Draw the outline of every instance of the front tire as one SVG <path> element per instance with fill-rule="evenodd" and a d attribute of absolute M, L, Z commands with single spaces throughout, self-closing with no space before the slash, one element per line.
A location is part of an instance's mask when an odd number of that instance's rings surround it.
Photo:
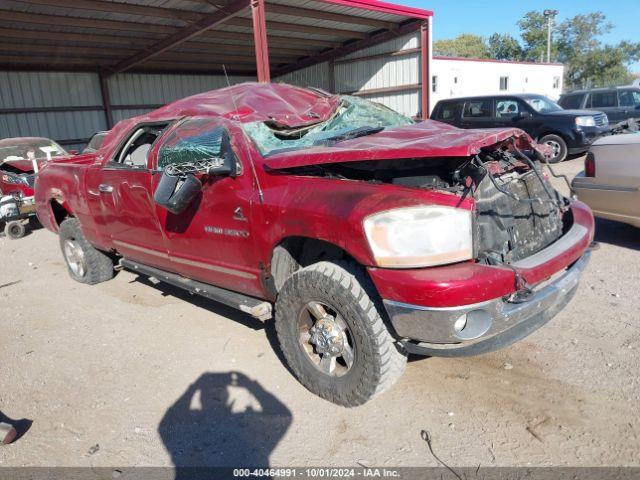
<path fill-rule="evenodd" d="M 114 274 L 113 262 L 110 257 L 96 249 L 87 241 L 81 229 L 80 222 L 75 218 L 69 218 L 62 222 L 59 229 L 59 236 L 60 246 L 71 277 L 78 282 L 88 284 L 97 284 L 108 280 L 112 278 Z"/>
<path fill-rule="evenodd" d="M 560 163 L 566 159 L 568 152 L 568 148 L 564 139 L 558 135 L 550 134 L 546 135 L 540 139 L 539 143 L 549 146 L 552 150 L 554 156 L 547 161 L 553 164 Z"/>
<path fill-rule="evenodd" d="M 338 405 L 353 407 L 363 404 L 376 395 L 391 387 L 402 374 L 406 363 L 406 353 L 393 339 L 372 300 L 364 288 L 369 283 L 365 273 L 356 265 L 344 263 L 319 262 L 296 272 L 287 279 L 278 295 L 275 322 L 280 345 L 287 362 L 298 380 L 311 392 Z"/>

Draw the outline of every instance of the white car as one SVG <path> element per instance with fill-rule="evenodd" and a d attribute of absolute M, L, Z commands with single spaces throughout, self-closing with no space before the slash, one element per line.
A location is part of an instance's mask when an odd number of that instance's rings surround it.
<path fill-rule="evenodd" d="M 595 141 L 591 147 L 585 159 L 585 170 L 575 177 L 572 183 L 572 189 L 579 199 L 590 206 L 595 216 L 618 221 L 640 227 L 640 133 L 629 133 L 625 134 L 605 136 Z"/>

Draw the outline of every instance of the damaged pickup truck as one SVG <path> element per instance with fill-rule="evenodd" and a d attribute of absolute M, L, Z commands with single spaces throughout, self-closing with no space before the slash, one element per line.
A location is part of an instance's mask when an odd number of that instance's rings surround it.
<path fill-rule="evenodd" d="M 391 386 L 404 370 L 407 353 L 435 356 L 477 355 L 504 347 L 530 334 L 557 314 L 571 299 L 588 260 L 594 227 L 592 213 L 582 202 L 566 199 L 552 188 L 540 164 L 545 152 L 520 129 L 465 130 L 433 121 L 417 123 L 384 107 L 364 100 L 286 85 L 248 83 L 193 96 L 116 125 L 96 152 L 45 165 L 36 180 L 36 200 L 39 219 L 46 228 L 59 233 L 60 245 L 72 278 L 91 285 L 112 278 L 115 265 L 180 287 L 237 308 L 260 319 L 270 319 L 273 310 L 279 343 L 291 370 L 308 390 L 344 407 L 360 405 Z"/>

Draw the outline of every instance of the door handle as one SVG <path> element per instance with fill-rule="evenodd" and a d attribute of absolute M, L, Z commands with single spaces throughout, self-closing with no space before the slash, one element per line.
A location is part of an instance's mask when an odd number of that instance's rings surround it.
<path fill-rule="evenodd" d="M 113 192 L 113 188 L 111 185 L 105 184 L 100 184 L 98 188 L 101 193 L 111 193 Z"/>

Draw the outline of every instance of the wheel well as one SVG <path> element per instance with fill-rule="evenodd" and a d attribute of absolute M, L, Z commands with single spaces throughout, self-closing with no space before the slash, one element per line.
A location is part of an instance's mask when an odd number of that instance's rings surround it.
<path fill-rule="evenodd" d="M 52 212 L 57 225 L 59 226 L 62 222 L 68 218 L 73 217 L 67 210 L 58 200 L 52 199 L 50 202 Z"/>
<path fill-rule="evenodd" d="M 279 291 L 284 283 L 293 273 L 299 269 L 321 261 L 353 260 L 353 258 L 342 248 L 332 243 L 316 239 L 304 237 L 288 237 L 280 242 L 274 249 L 272 253 L 271 264 L 271 273 L 276 291 Z"/>
<path fill-rule="evenodd" d="M 539 142 L 544 136 L 549 135 L 555 135 L 561 138 L 565 143 L 566 144 L 568 140 L 567 140 L 566 136 L 559 132 L 551 131 L 547 131 L 538 135 L 538 138 L 535 140 Z"/>

